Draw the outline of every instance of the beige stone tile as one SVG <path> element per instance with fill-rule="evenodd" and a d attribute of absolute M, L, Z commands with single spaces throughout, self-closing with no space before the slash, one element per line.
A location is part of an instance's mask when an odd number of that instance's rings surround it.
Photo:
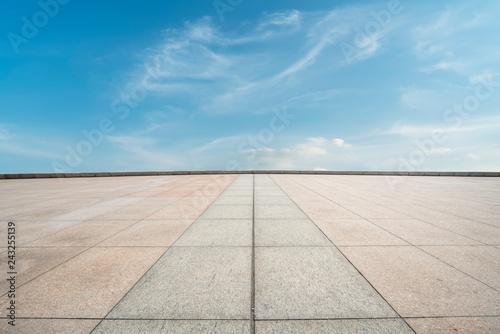
<path fill-rule="evenodd" d="M 99 324 L 100 320 L 74 319 L 17 319 L 15 327 L 10 326 L 6 327 L 6 333 L 27 334 L 45 334 L 49 333 L 54 334 L 88 334 Z"/>
<path fill-rule="evenodd" d="M 204 210 L 203 206 L 201 208 L 190 206 L 177 206 L 173 205 L 165 208 L 147 217 L 146 219 L 161 220 L 194 220 L 198 218 Z"/>
<path fill-rule="evenodd" d="M 449 231 L 416 219 L 370 219 L 370 221 L 382 228 L 398 236 L 402 239 L 414 245 L 479 245 L 480 243 L 474 240 Z"/>
<path fill-rule="evenodd" d="M 500 250 L 494 247 L 488 246 L 426 246 L 421 248 L 425 251 L 445 262 L 477 279 L 482 282 L 500 291 Z"/>
<path fill-rule="evenodd" d="M 65 217 L 69 212 L 73 211 L 78 208 L 74 206 L 53 206 L 51 207 L 39 207 L 35 209 L 29 207 L 25 209 L 24 213 L 18 213 L 14 215 L 10 215 L 9 219 L 10 218 L 17 220 L 47 220 L 61 216 L 61 220 L 70 220 L 69 218 Z M 80 219 L 79 217 L 75 219 Z"/>
<path fill-rule="evenodd" d="M 14 221 L 16 225 L 16 246 L 24 246 L 30 242 L 52 234 L 70 227 L 75 226 L 83 222 L 83 221 L 74 220 L 76 221 Z M 7 229 L 0 231 L 0 236 L 1 240 L 7 240 Z"/>
<path fill-rule="evenodd" d="M 338 246 L 361 245 L 409 245 L 405 241 L 373 224 L 367 220 L 359 218 L 355 219 L 320 219 L 318 218 L 313 220 L 316 224 L 334 244 Z"/>
<path fill-rule="evenodd" d="M 145 218 L 164 208 L 164 207 L 147 206 L 143 206 L 139 207 L 134 205 L 135 206 L 129 207 L 121 208 L 105 214 L 97 216 L 96 219 L 106 220 L 129 219 L 140 220 Z"/>
<path fill-rule="evenodd" d="M 190 227 L 194 220 L 144 220 L 124 230 L 99 244 L 99 246 L 170 246 Z"/>
<path fill-rule="evenodd" d="M 466 219 L 457 218 L 455 219 L 440 219 L 428 220 L 433 224 L 438 226 L 460 234 L 465 235 L 475 240 L 491 245 L 500 245 L 500 228 L 493 226 Z"/>
<path fill-rule="evenodd" d="M 174 205 L 177 206 L 185 206 L 194 207 L 199 209 L 203 209 L 207 208 L 210 204 L 212 204 L 216 197 L 194 197 L 188 196 L 190 197 L 185 197 L 176 201 Z"/>
<path fill-rule="evenodd" d="M 76 257 L 17 289 L 16 303 L 18 307 L 17 317 L 44 318 L 103 318 L 111 309 L 142 276 L 168 248 L 154 248 L 146 247 L 128 248 L 121 247 L 111 248 L 93 248 L 81 254 Z M 8 302 L 5 295 L 0 301 L 3 306 Z"/>
<path fill-rule="evenodd" d="M 341 207 L 333 203 L 331 203 L 327 205 L 306 204 L 298 205 L 311 219 L 322 218 L 361 218 L 357 215 L 348 210 Z"/>
<path fill-rule="evenodd" d="M 91 220 L 57 232 L 27 244 L 28 247 L 45 246 L 91 246 L 95 245 L 137 222 L 137 220 Z"/>
<path fill-rule="evenodd" d="M 86 247 L 38 247 L 36 248 L 16 248 L 16 268 L 18 275 L 16 286 L 18 287 L 73 257 L 87 249 Z M 0 281 L 0 291 L 4 294 L 8 289 L 9 283 L 4 279 Z M 0 268 L 7 268 L 7 254 L 6 254 L 0 258 Z"/>
<path fill-rule="evenodd" d="M 361 204 L 351 204 L 343 205 L 343 207 L 364 218 L 387 218 L 400 219 L 411 218 L 407 216 L 407 215 L 369 202 Z"/>
<path fill-rule="evenodd" d="M 455 269 L 426 253 L 412 246 L 379 246 L 377 247 L 339 247 L 342 251 L 354 265 L 396 310 L 402 317 L 469 316 L 500 314 L 500 293 Z"/>
<path fill-rule="evenodd" d="M 472 334 L 477 333 L 500 333 L 500 317 L 496 316 L 497 317 L 466 317 L 460 318 L 456 317 L 438 318 L 429 318 L 405 319 L 408 324 L 419 334 L 441 334 L 464 333 Z"/>

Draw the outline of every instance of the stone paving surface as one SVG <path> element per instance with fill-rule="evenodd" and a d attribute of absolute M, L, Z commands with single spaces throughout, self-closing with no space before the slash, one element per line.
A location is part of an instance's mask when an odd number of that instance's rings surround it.
<path fill-rule="evenodd" d="M 259 174 L 231 175 L 220 174 L 52 179 L 0 180 L 0 263 L 4 277 L 0 281 L 0 333 L 396 333 L 500 333 L 500 180 L 496 178 L 451 177 Z M 8 326 L 7 237 L 8 221 L 16 223 L 16 327 Z"/>

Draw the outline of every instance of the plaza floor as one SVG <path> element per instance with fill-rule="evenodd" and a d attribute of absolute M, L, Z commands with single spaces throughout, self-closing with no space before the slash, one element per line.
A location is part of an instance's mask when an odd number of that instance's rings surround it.
<path fill-rule="evenodd" d="M 0 333 L 415 333 L 500 333 L 500 178 L 407 176 L 285 175 L 273 174 L 223 175 L 190 175 L 8 180 L 0 180 L 0 302 L 1 308 Z M 7 234 L 9 221 L 15 223 L 15 297 L 9 297 Z M 15 328 L 9 325 L 7 315 L 11 300 L 15 301 Z"/>

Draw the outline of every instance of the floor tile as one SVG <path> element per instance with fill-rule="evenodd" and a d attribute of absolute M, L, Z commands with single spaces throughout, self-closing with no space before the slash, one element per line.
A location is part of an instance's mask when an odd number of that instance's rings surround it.
<path fill-rule="evenodd" d="M 458 269 L 468 274 L 500 292 L 500 250 L 496 248 L 488 246 L 427 246 L 420 248 L 432 255 Z"/>
<path fill-rule="evenodd" d="M 45 334 L 49 333 L 54 334 L 65 334 L 69 333 L 76 334 L 86 334 L 91 332 L 99 322 L 99 320 L 69 319 L 17 319 L 15 328 L 11 326 L 5 327 L 5 333 L 28 334 Z"/>
<path fill-rule="evenodd" d="M 244 219 L 238 220 L 234 219 L 210 220 L 204 220 L 200 219 L 193 224 L 182 236 L 182 238 L 177 241 L 174 246 L 243 246 L 252 247 L 252 221 L 248 219 Z"/>
<path fill-rule="evenodd" d="M 111 237 L 97 245 L 99 246 L 170 246 L 190 227 L 194 220 L 143 220 L 125 229 Z"/>
<path fill-rule="evenodd" d="M 92 220 L 65 229 L 29 243 L 25 246 L 31 247 L 46 246 L 93 246 L 134 224 L 138 221 L 134 220 Z"/>
<path fill-rule="evenodd" d="M 255 218 L 258 219 L 289 219 L 287 218 L 293 219 L 308 218 L 301 209 L 294 204 L 288 205 L 257 205 L 255 208 Z"/>
<path fill-rule="evenodd" d="M 326 205 L 309 204 L 307 205 L 304 204 L 299 206 L 310 218 L 314 220 L 317 218 L 324 218 L 328 219 L 339 218 L 360 218 L 360 216 L 352 212 L 333 203 Z"/>
<path fill-rule="evenodd" d="M 356 219 L 314 219 L 315 224 L 319 227 L 334 244 L 338 246 L 367 245 L 408 245 L 408 243 L 396 236 L 384 230 L 376 225 L 365 219 L 358 218 Z"/>
<path fill-rule="evenodd" d="M 395 312 L 391 308 L 335 248 L 331 247 L 260 247 L 255 250 L 256 282 L 256 319 L 303 319 L 388 317 L 395 316 Z"/>
<path fill-rule="evenodd" d="M 374 333 L 372 334 L 414 333 L 402 319 L 357 319 L 353 320 L 300 320 L 278 321 L 260 321 L 256 322 L 256 333 L 261 334 L 272 334 L 291 333 L 300 334 L 304 333 L 327 334 L 334 333 L 343 334 Z"/>
<path fill-rule="evenodd" d="M 340 247 L 341 250 L 356 267 L 395 309 L 401 316 L 406 317 L 467 316 L 475 316 L 500 314 L 500 293 L 455 269 L 415 247 L 407 246 L 386 246 L 382 247 Z"/>
<path fill-rule="evenodd" d="M 430 220 L 429 222 L 435 225 L 465 236 L 483 243 L 491 245 L 500 245 L 500 228 L 484 224 L 479 223 L 471 220 L 456 218 L 458 219 L 438 219 Z"/>
<path fill-rule="evenodd" d="M 308 219 L 255 219 L 255 246 L 333 246 L 331 243 L 312 221 Z"/>
<path fill-rule="evenodd" d="M 172 247 L 123 299 L 108 316 L 109 318 L 164 319 L 250 319 L 250 300 L 251 286 L 250 282 L 251 254 L 251 247 Z"/>
<path fill-rule="evenodd" d="M 138 248 L 94 248 L 85 252 L 17 289 L 18 296 L 29 296 L 29 298 L 17 298 L 18 309 L 17 317 L 44 318 L 89 318 L 104 317 L 111 309 L 166 250 L 166 248 L 152 248 L 140 247 Z M 8 301 L 5 296 L 0 299 L 0 303 L 4 304 Z"/>
<path fill-rule="evenodd" d="M 465 317 L 455 318 L 451 317 L 441 318 L 418 318 L 406 319 L 407 323 L 419 334 L 437 334 L 460 333 L 498 333 L 500 330 L 500 317 Z"/>
<path fill-rule="evenodd" d="M 206 208 L 200 208 L 189 206 L 179 206 L 171 205 L 152 214 L 144 219 L 163 220 L 194 220 L 198 218 Z"/>
<path fill-rule="evenodd" d="M 394 234 L 404 240 L 415 245 L 478 245 L 481 243 L 466 237 L 415 219 L 369 219 L 372 223 Z"/>
<path fill-rule="evenodd" d="M 200 219 L 208 220 L 219 219 L 251 219 L 253 215 L 253 209 L 252 205 L 211 205 L 200 217 Z"/>
<path fill-rule="evenodd" d="M 39 247 L 35 248 L 16 248 L 16 261 L 18 277 L 17 276 L 16 286 L 19 287 L 29 281 L 59 265 L 87 249 L 86 247 Z M 5 280 L 0 280 L 0 292 L 1 290 L 3 295 L 8 289 L 9 283 Z M 0 259 L 0 264 L 1 268 L 7 268 L 7 254 Z"/>
<path fill-rule="evenodd" d="M 118 333 L 138 334 L 147 333 L 153 334 L 170 333 L 177 333 L 181 334 L 188 333 L 198 333 L 245 334 L 250 332 L 250 321 L 234 320 L 146 320 L 105 320 L 92 332 L 93 334 Z"/>

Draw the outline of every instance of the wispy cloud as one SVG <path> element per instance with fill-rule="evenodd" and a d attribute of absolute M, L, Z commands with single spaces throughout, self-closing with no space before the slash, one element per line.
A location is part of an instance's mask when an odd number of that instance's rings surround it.
<path fill-rule="evenodd" d="M 264 14 L 258 29 L 266 28 L 265 27 L 274 25 L 275 26 L 292 26 L 296 27 L 300 26 L 301 20 L 301 13 L 297 10 L 289 10 L 291 11 L 280 12 L 268 14 Z"/>
<path fill-rule="evenodd" d="M 324 80 L 323 66 L 346 66 L 343 57 L 339 58 L 339 44 L 342 38 L 351 38 L 355 27 L 365 20 L 370 10 L 357 7 L 328 12 L 300 12 L 296 10 L 263 14 L 261 18 L 255 22 L 247 22 L 243 32 L 226 31 L 209 17 L 205 17 L 197 21 L 186 23 L 183 29 L 168 29 L 164 31 L 165 39 L 145 52 L 144 67 L 132 76 L 137 79 L 129 85 L 134 86 L 149 73 L 155 73 L 155 80 L 150 86 L 153 98 L 174 100 L 179 97 L 189 100 L 189 109 L 192 114 L 205 113 L 211 114 L 247 112 L 268 112 L 290 99 L 290 95 L 302 96 L 318 94 L 329 90 L 315 90 L 305 80 Z M 385 30 L 363 41 L 364 45 L 357 56 L 358 60 L 370 58 L 380 46 L 380 38 L 387 33 Z M 177 107 L 173 101 L 169 101 L 170 105 Z M 348 18 L 358 20 L 351 23 Z"/>

